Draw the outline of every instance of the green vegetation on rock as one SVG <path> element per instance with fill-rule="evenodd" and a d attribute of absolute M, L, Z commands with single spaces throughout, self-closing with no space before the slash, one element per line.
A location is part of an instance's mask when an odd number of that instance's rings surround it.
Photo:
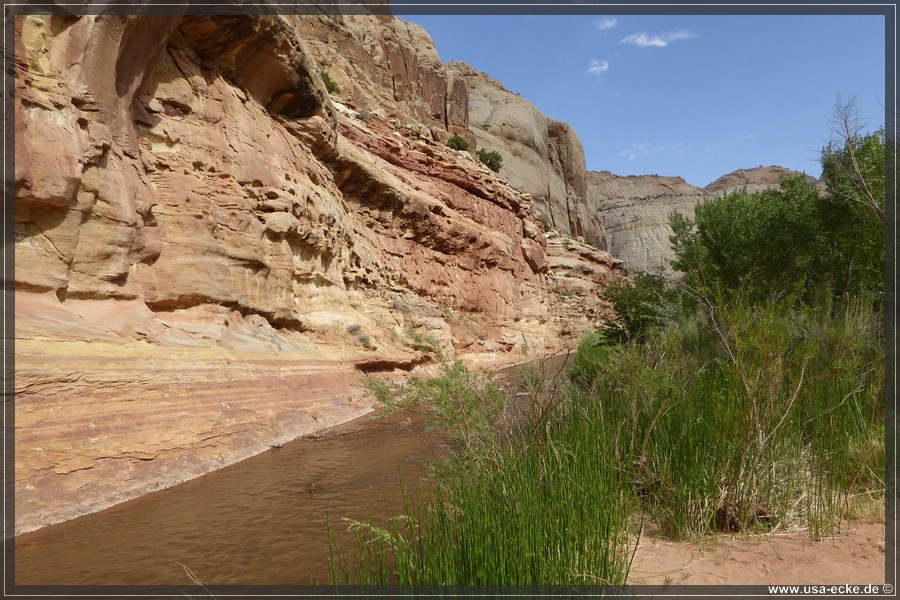
<path fill-rule="evenodd" d="M 478 149 L 476 153 L 477 158 L 491 170 L 495 172 L 499 172 L 502 166 L 503 159 L 499 152 L 495 151 L 488 151 L 484 149 Z"/>
<path fill-rule="evenodd" d="M 331 79 L 330 74 L 326 71 L 322 71 L 321 74 L 322 79 L 325 85 L 326 89 L 329 94 L 340 94 L 341 90 L 339 86 Z"/>
<path fill-rule="evenodd" d="M 469 145 L 465 138 L 458 136 L 451 136 L 446 143 L 448 147 L 454 150 L 464 151 L 468 150 Z"/>

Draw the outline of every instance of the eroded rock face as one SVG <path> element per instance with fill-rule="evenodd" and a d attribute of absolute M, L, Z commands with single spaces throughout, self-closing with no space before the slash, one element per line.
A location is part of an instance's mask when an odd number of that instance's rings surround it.
<path fill-rule="evenodd" d="M 606 242 L 601 222 L 586 204 L 586 169 L 583 147 L 577 134 L 568 124 L 548 118 L 524 98 L 511 92 L 499 82 L 465 64 L 451 61 L 447 65 L 452 74 L 465 80 L 469 90 L 469 122 L 477 142 L 477 147 L 500 153 L 504 159 L 500 173 L 513 187 L 529 194 L 534 198 L 536 208 L 548 225 L 572 236 L 581 236 L 598 248 L 606 248 Z"/>
<path fill-rule="evenodd" d="M 552 304 L 561 292 L 547 286 L 550 273 L 578 272 L 564 288 L 568 307 L 598 304 L 598 290 L 575 279 L 600 283 L 622 271 L 611 257 L 558 241 L 549 244 L 529 198 L 466 154 L 449 150 L 435 133 L 440 127 L 352 108 L 325 92 L 316 56 L 301 36 L 308 23 L 296 17 L 26 17 L 16 21 L 16 531 L 23 532 L 179 482 L 369 410 L 353 383 L 359 370 L 414 369 L 432 359 L 421 339 L 436 340 L 446 356 L 484 365 L 510 363 L 546 353 L 564 342 Z M 450 123 L 443 133 L 465 125 L 464 81 L 452 74 L 441 80 L 427 50 L 404 54 L 427 44 L 416 29 L 396 23 L 365 30 L 349 17 L 332 31 L 352 52 L 382 48 L 394 80 L 372 78 L 358 98 L 374 102 L 390 89 L 396 111 L 423 110 Z M 575 160 L 552 153 L 562 171 Z M 569 140 L 573 134 L 557 127 L 553 136 Z M 408 86 L 395 87 L 406 73 Z"/>
<path fill-rule="evenodd" d="M 571 350 L 576 350 L 578 340 L 584 332 L 600 329 L 604 323 L 614 318 L 615 314 L 610 304 L 595 293 L 623 275 L 623 262 L 608 253 L 582 241 L 550 231 L 547 235 L 548 283 L 552 300 L 551 306 L 553 320 Z"/>
<path fill-rule="evenodd" d="M 343 103 L 387 120 L 395 119 L 403 123 L 425 123 L 433 140 L 445 141 L 453 134 L 474 139 L 468 129 L 468 90 L 465 81 L 445 68 L 429 35 L 417 24 L 385 16 L 364 16 L 338 15 L 301 17 L 294 20 L 297 34 L 305 40 L 311 55 L 341 90 L 334 95 Z"/>
<path fill-rule="evenodd" d="M 608 172 L 588 172 L 587 191 L 589 205 L 594 207 L 605 227 L 609 253 L 621 260 L 629 273 L 646 272 L 672 274 L 668 264 L 674 256 L 671 250 L 669 238 L 672 232 L 668 224 L 668 215 L 675 210 L 693 219 L 696 204 L 711 196 L 707 191 L 689 184 L 679 177 L 666 177 L 655 175 L 633 176 L 618 176 Z"/>

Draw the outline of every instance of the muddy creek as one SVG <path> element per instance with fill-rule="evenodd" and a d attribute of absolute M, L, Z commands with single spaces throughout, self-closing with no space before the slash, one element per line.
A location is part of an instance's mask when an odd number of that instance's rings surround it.
<path fill-rule="evenodd" d="M 347 518 L 363 521 L 386 514 L 386 504 L 401 506 L 401 479 L 408 489 L 421 480 L 431 462 L 451 451 L 440 433 L 426 430 L 423 412 L 414 411 L 379 420 L 370 415 L 335 428 L 317 438 L 303 438 L 180 485 L 152 493 L 89 515 L 18 536 L 15 541 L 15 583 L 19 585 L 44 584 L 79 585 L 191 585 L 185 566 L 204 584 L 291 585 L 327 584 L 329 552 L 327 525 L 329 514 L 336 535 L 346 536 Z M 515 367 L 497 373 L 497 381 L 515 393 Z"/>

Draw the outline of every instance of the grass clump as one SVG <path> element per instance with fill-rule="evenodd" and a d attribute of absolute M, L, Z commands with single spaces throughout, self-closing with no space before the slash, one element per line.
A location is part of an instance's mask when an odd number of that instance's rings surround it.
<path fill-rule="evenodd" d="M 332 534 L 331 583 L 460 585 L 624 584 L 633 551 L 629 526 L 629 502 L 614 464 L 608 461 L 617 425 L 611 422 L 596 423 L 589 419 L 586 406 L 562 406 L 553 390 L 545 387 L 520 427 L 504 427 L 505 395 L 489 377 L 471 373 L 460 362 L 443 365 L 437 377 L 430 379 L 411 378 L 405 385 L 371 378 L 364 385 L 388 412 L 417 404 L 427 407 L 430 425 L 449 430 L 460 451 L 449 461 L 438 466 L 436 476 L 414 495 L 405 495 L 402 513 L 393 512 L 381 524 L 350 522 L 357 546 L 349 552 L 337 546 Z M 528 375 L 533 386 L 541 386 L 539 371 Z M 539 437 L 528 434 L 540 429 Z"/>
<path fill-rule="evenodd" d="M 375 347 L 370 336 L 362 331 L 362 327 L 357 323 L 355 323 L 347 326 L 347 333 L 354 337 L 362 346 L 368 350 L 374 349 Z"/>
<path fill-rule="evenodd" d="M 434 355 L 439 361 L 442 360 L 444 355 L 439 342 L 432 334 L 423 333 L 413 330 L 408 330 L 407 335 L 417 350 L 425 353 Z"/>
<path fill-rule="evenodd" d="M 470 458 L 478 460 L 492 448 L 496 431 L 495 425 L 503 415 L 506 404 L 506 396 L 489 375 L 472 372 L 460 361 L 442 363 L 437 376 L 430 378 L 412 377 L 404 383 L 373 377 L 364 378 L 361 385 L 379 406 L 378 415 L 385 416 L 416 406 L 423 406 L 428 412 L 428 427 L 449 431 L 451 439 L 461 443 L 466 455 Z"/>

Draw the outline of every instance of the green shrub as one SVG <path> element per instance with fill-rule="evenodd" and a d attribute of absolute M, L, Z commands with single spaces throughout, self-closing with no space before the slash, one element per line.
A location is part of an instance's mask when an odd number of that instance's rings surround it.
<path fill-rule="evenodd" d="M 503 160 L 501 155 L 495 151 L 488 151 L 484 149 L 478 149 L 476 153 L 477 158 L 490 169 L 495 172 L 499 172 L 501 168 Z"/>
<path fill-rule="evenodd" d="M 341 91 L 338 85 L 331 79 L 330 74 L 326 71 L 322 71 L 321 76 L 324 83 L 327 91 L 331 94 L 340 94 Z"/>
<path fill-rule="evenodd" d="M 602 366 L 611 351 L 608 339 L 601 332 L 588 332 L 582 336 L 574 361 L 569 372 L 570 377 L 575 383 L 584 387 L 590 387 L 601 372 Z"/>
<path fill-rule="evenodd" d="M 609 341 L 623 342 L 644 336 L 651 328 L 658 327 L 676 319 L 680 311 L 681 298 L 677 290 L 671 287 L 665 278 L 657 275 L 638 271 L 631 279 L 621 279 L 613 282 L 604 289 L 603 294 L 612 304 L 618 316 L 618 321 L 608 324 L 604 332 Z"/>
<path fill-rule="evenodd" d="M 458 136 L 451 136 L 446 143 L 448 147 L 454 150 L 464 151 L 468 150 L 469 145 L 465 138 Z"/>
<path fill-rule="evenodd" d="M 550 231 L 552 227 L 552 225 L 550 221 L 545 215 L 541 214 L 540 213 L 539 217 L 542 224 L 545 232 Z"/>
<path fill-rule="evenodd" d="M 588 396 L 592 419 L 618 423 L 615 457 L 638 500 L 664 534 L 681 540 L 717 531 L 808 529 L 813 537 L 827 535 L 845 516 L 853 497 L 883 490 L 884 370 L 879 318 L 869 303 L 853 301 L 835 308 L 797 309 L 793 302 L 751 304 L 746 293 L 723 302 L 722 296 L 709 304 L 705 322 L 683 320 L 664 329 L 652 329 L 639 343 L 612 347 Z M 709 333 L 699 336 L 694 330 L 700 326 Z"/>
<path fill-rule="evenodd" d="M 505 410 L 506 396 L 489 374 L 473 373 L 460 361 L 442 363 L 438 376 L 428 379 L 412 376 L 404 385 L 386 379 L 366 377 L 361 384 L 372 399 L 380 404 L 379 414 L 386 415 L 418 405 L 423 405 L 428 411 L 428 423 L 431 428 L 449 431 L 451 439 L 461 442 L 467 457 L 478 460 L 490 451 L 495 432 L 494 425 Z"/>

